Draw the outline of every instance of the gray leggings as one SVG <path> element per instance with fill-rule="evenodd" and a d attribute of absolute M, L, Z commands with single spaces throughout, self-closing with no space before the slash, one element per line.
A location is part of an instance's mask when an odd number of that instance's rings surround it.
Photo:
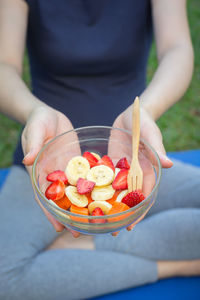
<path fill-rule="evenodd" d="M 116 238 L 109 235 L 98 236 L 94 239 L 96 250 L 63 249 L 45 251 L 46 247 L 53 242 L 57 235 L 52 226 L 46 219 L 38 206 L 33 199 L 33 194 L 27 173 L 19 167 L 13 167 L 1 192 L 0 199 L 0 300 L 17 300 L 21 299 L 32 300 L 41 299 L 46 300 L 87 299 L 91 297 L 157 281 L 157 260 L 187 260 L 200 258 L 200 169 L 177 162 L 172 169 L 164 171 L 156 204 L 152 208 L 147 217 L 134 228 L 132 232 L 122 231 Z"/>

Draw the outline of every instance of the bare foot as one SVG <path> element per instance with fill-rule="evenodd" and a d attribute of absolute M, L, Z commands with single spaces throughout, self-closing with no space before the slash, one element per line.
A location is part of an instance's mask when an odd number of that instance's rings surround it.
<path fill-rule="evenodd" d="M 85 235 L 81 235 L 77 238 L 74 238 L 70 232 L 66 230 L 58 236 L 53 242 L 52 244 L 48 246 L 46 250 L 57 249 L 79 249 L 83 249 L 94 250 L 95 248 L 94 242 L 93 240 L 93 236 Z"/>
<path fill-rule="evenodd" d="M 184 261 L 158 261 L 158 278 L 161 279 L 170 277 L 181 276 L 196 276 L 200 275 L 200 259 L 196 260 Z"/>

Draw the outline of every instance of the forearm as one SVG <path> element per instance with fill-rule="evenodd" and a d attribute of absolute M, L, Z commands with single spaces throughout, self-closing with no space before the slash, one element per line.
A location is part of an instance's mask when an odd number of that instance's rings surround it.
<path fill-rule="evenodd" d="M 16 68 L 6 63 L 0 63 L 0 111 L 5 114 L 18 121 L 25 124 L 31 112 L 36 106 L 46 105 L 34 96 L 32 94 L 23 81 L 20 76 Z"/>
<path fill-rule="evenodd" d="M 181 45 L 173 48 L 166 53 L 160 60 L 157 70 L 154 75 L 152 80 L 149 85 L 140 97 L 141 101 L 141 106 L 145 108 L 150 114 L 155 121 L 171 106 L 182 97 L 184 93 L 188 87 L 192 76 L 193 68 L 193 53 L 192 46 L 188 45 L 187 46 Z"/>

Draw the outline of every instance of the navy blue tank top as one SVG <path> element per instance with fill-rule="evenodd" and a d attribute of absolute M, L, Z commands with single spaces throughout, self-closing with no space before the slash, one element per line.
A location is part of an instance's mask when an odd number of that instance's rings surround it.
<path fill-rule="evenodd" d="M 27 37 L 27 41 L 32 83 L 32 93 L 41 100 L 64 113 L 71 121 L 74 127 L 94 125 L 111 125 L 117 116 L 131 104 L 135 96 L 141 94 L 146 84 L 146 70 L 148 55 L 152 38 L 152 28 L 150 0 L 46 0 L 26 0 L 29 6 L 29 17 Z M 15 163 L 21 161 L 22 157 L 18 148 L 15 158 Z"/>

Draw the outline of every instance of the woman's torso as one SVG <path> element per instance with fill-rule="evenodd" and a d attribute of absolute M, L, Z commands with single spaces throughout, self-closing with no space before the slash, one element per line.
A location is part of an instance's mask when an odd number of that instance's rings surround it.
<path fill-rule="evenodd" d="M 66 114 L 75 127 L 94 125 L 111 125 L 116 117 L 131 104 L 135 96 L 140 94 L 144 89 L 146 82 L 146 67 L 152 36 L 151 11 L 150 0 L 61 0 L 57 1 L 51 0 L 27 0 L 29 7 L 29 18 L 27 40 L 31 71 L 33 92 L 38 98 Z"/>

